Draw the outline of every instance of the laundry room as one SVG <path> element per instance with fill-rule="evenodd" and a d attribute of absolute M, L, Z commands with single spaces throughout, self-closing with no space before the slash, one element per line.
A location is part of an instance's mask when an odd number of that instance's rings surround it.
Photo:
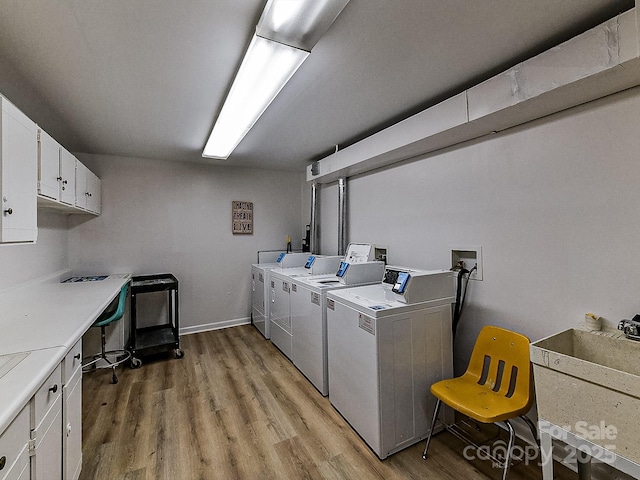
<path fill-rule="evenodd" d="M 640 192 L 640 17 L 634 0 L 500 1 L 281 0 L 162 2 L 20 0 L 0 4 L 0 326 L 0 479 L 313 478 L 325 479 L 496 478 L 640 478 L 640 437 L 633 427 L 640 411 L 640 282 L 637 278 Z"/>

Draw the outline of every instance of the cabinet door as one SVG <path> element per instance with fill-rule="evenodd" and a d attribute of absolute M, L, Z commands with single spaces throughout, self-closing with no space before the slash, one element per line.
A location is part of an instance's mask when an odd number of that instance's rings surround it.
<path fill-rule="evenodd" d="M 56 400 L 49 411 L 45 416 L 42 423 L 35 432 L 35 454 L 31 458 L 31 480 L 62 480 L 62 395 L 58 395 Z"/>
<path fill-rule="evenodd" d="M 87 209 L 94 213 L 99 214 L 101 209 L 101 202 L 100 198 L 101 192 L 101 183 L 99 178 L 92 172 L 88 170 L 87 173 Z"/>
<path fill-rule="evenodd" d="M 0 187 L 2 211 L 0 218 L 0 242 L 35 242 L 37 235 L 37 127 L 31 120 L 5 99 L 0 97 L 2 105 L 1 116 L 0 165 Z"/>
<path fill-rule="evenodd" d="M 0 436 L 0 479 L 17 479 L 25 467 L 29 465 L 28 446 L 30 436 L 29 435 L 29 407 L 27 404 Z"/>
<path fill-rule="evenodd" d="M 77 480 L 79 476 L 82 464 L 82 374 L 81 369 L 78 369 L 71 382 L 63 388 L 63 478 L 66 480 Z"/>
<path fill-rule="evenodd" d="M 76 158 L 69 152 L 65 149 L 61 147 L 60 162 L 60 176 L 61 180 L 60 193 L 60 202 L 74 206 L 76 197 Z"/>
<path fill-rule="evenodd" d="M 61 180 L 60 171 L 60 145 L 49 135 L 41 129 L 38 134 L 38 193 L 43 196 L 56 200 L 60 200 L 60 184 Z"/>
<path fill-rule="evenodd" d="M 3 480 L 30 480 L 29 456 L 28 451 L 28 446 L 25 446 L 23 449 L 20 460 L 7 472 Z"/>
<path fill-rule="evenodd" d="M 87 176 L 88 170 L 86 166 L 80 162 L 81 161 L 76 160 L 76 166 L 75 177 L 76 181 L 75 196 L 75 206 L 82 209 L 87 209 Z"/>

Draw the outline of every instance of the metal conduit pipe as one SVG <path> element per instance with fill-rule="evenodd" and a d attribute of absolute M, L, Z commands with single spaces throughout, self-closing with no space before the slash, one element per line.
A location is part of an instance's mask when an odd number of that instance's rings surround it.
<path fill-rule="evenodd" d="M 310 230 L 310 246 L 309 244 L 311 254 L 317 254 L 318 246 L 318 236 L 317 234 L 318 230 L 317 226 L 318 218 L 318 184 L 314 181 L 311 186 L 311 207 Z"/>
<path fill-rule="evenodd" d="M 344 256 L 346 253 L 347 241 L 346 206 L 346 178 L 341 176 L 338 180 L 338 255 Z"/>

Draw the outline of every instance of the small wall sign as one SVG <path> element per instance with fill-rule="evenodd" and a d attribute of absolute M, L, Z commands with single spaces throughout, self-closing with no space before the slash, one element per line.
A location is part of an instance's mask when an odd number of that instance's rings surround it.
<path fill-rule="evenodd" d="M 232 234 L 253 234 L 253 202 L 237 201 L 232 201 Z"/>

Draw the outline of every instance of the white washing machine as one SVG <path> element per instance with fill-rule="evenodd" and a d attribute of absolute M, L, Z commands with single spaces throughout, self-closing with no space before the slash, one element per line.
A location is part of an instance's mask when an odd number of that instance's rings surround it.
<path fill-rule="evenodd" d="M 380 283 L 384 272 L 384 262 L 376 262 L 350 263 L 342 262 L 337 273 L 326 275 L 293 278 L 290 296 L 292 347 L 291 361 L 324 396 L 329 394 L 327 350 L 326 305 L 328 292 L 334 290 L 357 285 Z"/>
<path fill-rule="evenodd" d="M 297 285 L 290 281 L 297 277 L 331 273 L 335 274 L 343 260 L 354 263 L 372 260 L 374 253 L 374 248 L 369 244 L 352 243 L 348 245 L 346 256 L 320 256 L 310 255 L 304 268 L 276 268 L 271 270 L 269 283 L 270 287 L 270 308 L 269 315 L 271 340 L 290 360 L 292 355 L 292 338 L 290 293 L 296 293 Z"/>
<path fill-rule="evenodd" d="M 426 438 L 436 401 L 429 392 L 430 384 L 453 375 L 451 311 L 455 298 L 454 278 L 450 271 L 421 271 L 398 267 L 387 267 L 381 284 L 330 291 L 327 295 L 327 312 L 329 397 L 332 404 L 381 459 Z"/>
<path fill-rule="evenodd" d="M 309 253 L 286 253 L 282 252 L 277 255 L 273 262 L 258 263 L 252 265 L 252 279 L 251 283 L 252 301 L 251 319 L 253 324 L 267 340 L 270 338 L 270 326 L 269 322 L 270 306 L 269 298 L 270 289 L 269 274 L 272 269 L 277 268 L 289 268 L 302 267 L 308 262 Z"/>
<path fill-rule="evenodd" d="M 270 338 L 273 344 L 283 352 L 287 358 L 291 359 L 292 341 L 290 307 L 290 293 L 292 289 L 292 278 L 324 274 L 331 272 L 335 273 L 339 267 L 342 257 L 338 256 L 316 256 L 307 254 L 307 262 L 303 267 L 291 268 L 281 268 L 277 267 L 270 270 L 269 283 L 270 287 L 269 300 L 270 305 L 269 310 Z M 297 286 L 293 285 L 294 293 Z"/>

